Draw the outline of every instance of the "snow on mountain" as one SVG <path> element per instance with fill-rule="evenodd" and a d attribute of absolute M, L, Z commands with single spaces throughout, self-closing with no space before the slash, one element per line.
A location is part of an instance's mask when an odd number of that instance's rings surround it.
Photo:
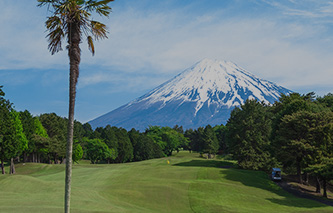
<path fill-rule="evenodd" d="M 117 109 L 88 122 L 94 127 L 110 125 L 122 127 L 128 129 L 135 128 L 142 131 L 150 125 L 168 126 L 181 125 L 185 128 L 195 128 L 209 124 L 213 125 L 220 124 L 225 124 L 233 108 L 242 104 L 248 99 L 255 99 L 268 103 L 272 103 L 279 99 L 281 93 L 286 94 L 290 93 L 291 91 L 266 80 L 260 79 L 229 61 L 224 61 L 204 59 L 183 72 L 139 98 Z"/>

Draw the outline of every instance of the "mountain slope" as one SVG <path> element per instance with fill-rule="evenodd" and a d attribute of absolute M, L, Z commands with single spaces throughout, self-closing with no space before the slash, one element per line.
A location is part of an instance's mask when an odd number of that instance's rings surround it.
<path fill-rule="evenodd" d="M 135 128 L 142 131 L 150 125 L 168 126 L 181 125 L 185 128 L 195 128 L 209 124 L 213 125 L 226 123 L 232 109 L 244 103 L 246 99 L 255 99 L 268 103 L 272 103 L 279 99 L 281 93 L 286 94 L 292 91 L 268 81 L 260 79 L 229 61 L 223 61 L 204 59 L 186 70 L 170 80 L 159 86 L 150 92 L 135 100 L 89 122 L 94 127 L 109 125 L 123 127 L 127 129 Z"/>

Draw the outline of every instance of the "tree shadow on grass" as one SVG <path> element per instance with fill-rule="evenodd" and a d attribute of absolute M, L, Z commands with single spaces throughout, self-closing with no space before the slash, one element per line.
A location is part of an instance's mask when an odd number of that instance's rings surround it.
<path fill-rule="evenodd" d="M 282 189 L 275 183 L 270 179 L 266 173 L 259 171 L 245 170 L 241 169 L 237 169 L 237 164 L 232 162 L 225 161 L 209 160 L 191 160 L 191 161 L 175 164 L 172 166 L 197 167 L 202 167 L 221 168 L 220 174 L 224 179 L 232 181 L 238 182 L 246 186 L 252 187 L 268 191 L 277 195 L 281 197 L 276 199 L 274 195 L 272 198 L 265 198 L 272 203 L 285 206 L 293 207 L 297 207 L 306 209 L 324 207 L 327 205 L 311 200 L 297 197 L 287 192 Z"/>
<path fill-rule="evenodd" d="M 207 160 L 192 160 L 188 162 L 177 163 L 179 164 L 175 164 L 172 166 L 176 166 L 193 167 L 206 167 L 223 168 L 231 168 L 236 166 L 236 164 L 232 162 L 225 161 Z"/>
<path fill-rule="evenodd" d="M 275 204 L 293 207 L 308 208 L 312 208 L 325 207 L 326 205 L 316 201 L 308 199 L 304 197 L 297 197 L 279 187 L 277 184 L 272 181 L 266 173 L 259 171 L 255 171 L 239 169 L 225 169 L 220 171 L 224 178 L 228 180 L 239 182 L 246 186 L 257 188 L 268 191 L 277 195 L 281 198 L 267 198 L 265 199 Z"/>
<path fill-rule="evenodd" d="M 281 199 L 273 198 L 267 198 L 267 200 L 273 203 L 280 205 L 288 206 L 292 207 L 307 208 L 314 208 L 325 207 L 326 205 L 315 201 L 304 199 L 296 201 L 294 200 L 296 199 L 291 199 L 288 197 L 286 197 Z M 299 199 L 301 199 L 300 197 Z"/>

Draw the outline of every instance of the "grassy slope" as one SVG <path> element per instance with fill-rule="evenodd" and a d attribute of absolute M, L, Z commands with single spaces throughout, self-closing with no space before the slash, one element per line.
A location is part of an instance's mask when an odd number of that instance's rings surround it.
<path fill-rule="evenodd" d="M 297 198 L 284 192 L 268 179 L 267 175 L 261 172 L 248 171 L 229 168 L 220 168 L 231 163 L 198 158 L 198 154 L 191 154 L 183 152 L 173 157 L 126 164 L 106 165 L 92 165 L 82 164 L 74 166 L 72 188 L 72 212 L 201 212 L 328 212 L 333 212 L 333 208 L 313 201 Z M 0 199 L 0 212 L 51 212 L 63 212 L 64 175 L 64 165 L 26 164 L 24 167 L 21 163 L 17 168 L 17 175 L 0 175 L 0 184 L 1 188 Z M 171 164 L 166 164 L 168 159 Z"/>

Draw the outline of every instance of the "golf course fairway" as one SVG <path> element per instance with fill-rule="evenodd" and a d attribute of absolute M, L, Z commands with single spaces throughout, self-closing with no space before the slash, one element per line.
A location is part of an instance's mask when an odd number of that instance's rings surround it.
<path fill-rule="evenodd" d="M 120 213 L 124 212 L 145 213 L 154 212 L 158 213 L 165 212 L 194 212 L 198 213 L 221 212 L 276 212 L 280 213 L 293 212 L 333 212 L 333 208 L 311 200 L 298 198 L 284 191 L 271 181 L 265 173 L 232 168 L 233 163 L 221 160 L 207 160 L 199 157 L 199 153 L 189 153 L 184 151 L 167 158 L 163 158 L 124 164 L 101 164 L 95 165 L 82 163 L 73 165 L 72 193 L 71 202 L 71 212 L 81 213 L 90 212 L 111 212 Z M 16 165 L 17 175 L 0 175 L 0 212 L 19 212 L 30 213 L 43 212 L 48 213 L 63 212 L 65 169 L 64 165 L 54 165 L 28 163 Z"/>

